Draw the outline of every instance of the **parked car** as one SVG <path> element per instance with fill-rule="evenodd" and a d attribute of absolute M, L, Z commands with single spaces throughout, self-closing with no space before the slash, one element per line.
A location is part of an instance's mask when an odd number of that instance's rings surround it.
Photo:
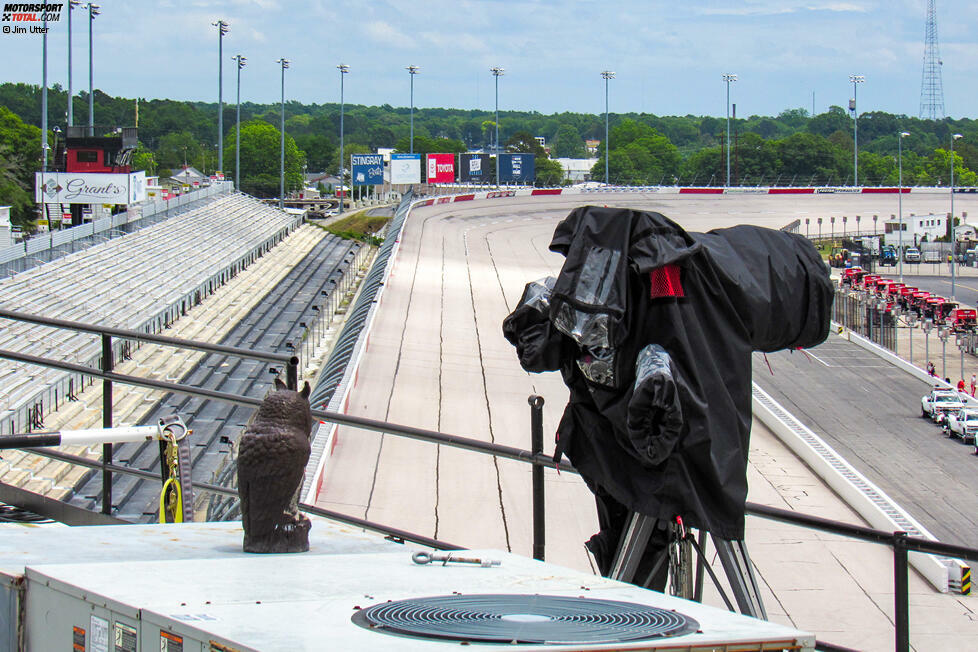
<path fill-rule="evenodd" d="M 920 250 L 915 247 L 908 247 L 904 253 L 904 261 L 908 263 L 918 263 L 921 261 L 921 257 Z"/>
<path fill-rule="evenodd" d="M 978 431 L 978 409 L 972 408 L 963 408 L 957 411 L 948 412 L 943 424 L 944 432 L 950 437 L 959 437 L 966 442 L 974 442 L 976 434 Z"/>
<path fill-rule="evenodd" d="M 921 398 L 921 416 L 925 418 L 930 418 L 935 421 L 942 420 L 947 413 L 952 411 L 956 412 L 964 407 L 962 400 L 954 390 L 939 388 L 934 388 L 929 394 L 925 395 Z"/>

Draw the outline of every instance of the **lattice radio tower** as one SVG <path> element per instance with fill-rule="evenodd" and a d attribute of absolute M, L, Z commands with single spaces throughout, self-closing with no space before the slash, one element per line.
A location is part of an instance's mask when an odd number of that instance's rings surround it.
<path fill-rule="evenodd" d="M 942 77 L 941 69 L 942 63 L 939 52 L 936 11 L 936 0 L 928 0 L 925 33 L 925 44 L 920 101 L 919 118 L 937 120 L 945 117 Z"/>

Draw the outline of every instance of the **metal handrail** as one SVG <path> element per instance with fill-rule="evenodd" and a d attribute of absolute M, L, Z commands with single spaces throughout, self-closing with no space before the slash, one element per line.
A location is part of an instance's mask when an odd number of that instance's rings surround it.
<path fill-rule="evenodd" d="M 895 629 L 897 650 L 909 650 L 909 568 L 907 554 L 911 551 L 978 561 L 978 549 L 908 536 L 902 531 L 888 532 L 748 502 L 744 508 L 748 515 L 775 520 L 852 538 L 890 546 L 894 549 Z M 543 399 L 530 396 L 532 445 L 531 451 L 461 436 L 328 411 L 314 410 L 313 415 L 325 421 L 445 445 L 531 464 L 537 469 L 548 467 L 578 474 L 572 465 L 555 461 L 542 452 L 542 419 Z M 103 424 L 111 425 L 111 384 L 116 382 L 256 407 L 262 403 L 261 399 L 174 383 L 132 376 L 111 371 L 111 358 L 102 362 L 108 369 L 96 369 L 82 365 L 1 349 L 0 357 L 30 364 L 57 368 L 101 378 L 108 392 L 103 397 Z M 300 507 L 303 511 L 382 533 L 397 540 L 404 540 L 439 549 L 462 549 L 457 545 L 302 503 Z M 113 464 L 109 453 L 99 462 L 50 450 L 28 449 L 33 453 L 103 470 L 103 513 L 111 506 L 110 487 L 104 480 L 113 472 L 158 479 L 158 474 Z M 67 328 L 79 327 L 87 332 L 100 333 L 103 339 L 103 351 L 111 349 L 111 332 L 121 333 L 120 337 L 153 341 L 161 338 L 149 334 L 46 318 L 0 310 L 0 316 Z M 535 479 L 533 483 L 533 556 L 542 559 L 544 555 L 543 483 Z M 164 338 L 169 345 L 212 350 L 215 345 L 175 338 Z M 200 490 L 234 496 L 237 490 L 210 484 L 194 484 Z M 264 359 L 267 354 L 221 346 L 221 352 Z M 290 376 L 294 374 L 298 359 L 289 357 Z M 822 649 L 841 649 L 826 644 Z"/>

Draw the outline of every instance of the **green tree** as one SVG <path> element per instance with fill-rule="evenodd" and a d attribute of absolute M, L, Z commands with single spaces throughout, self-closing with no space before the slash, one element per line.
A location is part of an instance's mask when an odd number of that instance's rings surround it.
<path fill-rule="evenodd" d="M 562 124 L 558 129 L 554 138 L 551 152 L 551 156 L 555 158 L 584 158 L 586 155 L 583 139 L 578 131 L 573 125 L 567 124 Z"/>
<path fill-rule="evenodd" d="M 535 154 L 537 158 L 546 158 L 546 153 L 539 141 L 531 134 L 525 131 L 519 131 L 512 134 L 505 144 L 505 148 L 507 152 L 522 153 L 530 153 Z"/>
<path fill-rule="evenodd" d="M 535 160 L 535 185 L 538 187 L 552 187 L 562 185 L 565 176 L 563 168 L 558 162 L 544 157 L 543 158 L 537 157 Z"/>
<path fill-rule="evenodd" d="M 189 131 L 184 130 L 176 132 L 169 133 L 161 137 L 159 144 L 156 150 L 156 162 L 161 167 L 180 170 L 186 165 L 196 165 L 201 160 L 203 148 Z"/>
<path fill-rule="evenodd" d="M 610 152 L 609 165 L 609 180 L 614 183 L 634 185 L 645 185 L 674 182 L 674 177 L 680 173 L 681 157 L 677 149 L 669 139 L 650 126 L 630 119 L 625 119 L 611 130 L 609 137 Z M 592 178 L 603 180 L 605 167 L 603 149 L 600 157 L 592 169 Z"/>
<path fill-rule="evenodd" d="M 260 197 L 278 197 L 280 186 L 280 131 L 272 125 L 260 120 L 253 120 L 241 126 L 241 187 L 244 192 Z M 298 149 L 293 138 L 286 133 L 285 140 L 285 187 L 287 193 L 299 190 L 303 187 L 302 168 L 304 161 L 304 153 Z M 234 160 L 234 141 L 225 146 L 224 157 L 225 169 L 233 170 Z"/>
<path fill-rule="evenodd" d="M 10 205 L 12 223 L 28 229 L 35 216 L 34 212 L 33 191 L 35 182 L 34 173 L 40 169 L 41 133 L 39 128 L 26 124 L 16 115 L 4 106 L 0 106 L 0 205 Z"/>
<path fill-rule="evenodd" d="M 157 168 L 154 153 L 148 149 L 140 142 L 132 157 L 131 170 L 136 171 L 145 170 L 148 175 L 152 175 L 156 174 Z"/>

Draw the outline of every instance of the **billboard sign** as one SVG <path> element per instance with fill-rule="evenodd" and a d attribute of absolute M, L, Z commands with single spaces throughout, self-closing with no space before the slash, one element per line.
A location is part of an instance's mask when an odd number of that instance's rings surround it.
<path fill-rule="evenodd" d="M 426 178 L 428 183 L 454 183 L 455 179 L 455 155 L 450 153 L 444 154 L 427 154 L 427 174 Z"/>
<path fill-rule="evenodd" d="M 531 154 L 521 153 L 519 154 L 499 154 L 499 168 L 500 182 L 505 183 L 531 183 L 535 178 L 535 155 Z"/>
<path fill-rule="evenodd" d="M 76 173 L 56 172 L 36 173 L 35 201 L 39 203 L 97 204 L 131 204 L 146 200 L 147 187 L 145 171 L 127 174 L 91 173 Z"/>
<path fill-rule="evenodd" d="M 416 184 L 421 182 L 421 154 L 405 154 L 391 153 L 390 178 L 391 184 Z"/>
<path fill-rule="evenodd" d="M 459 181 L 465 183 L 472 183 L 487 182 L 491 181 L 494 174 L 494 170 L 491 164 L 491 158 L 489 154 L 471 154 L 468 153 L 459 155 Z"/>
<path fill-rule="evenodd" d="M 351 165 L 353 185 L 380 185 L 384 183 L 384 168 L 382 155 L 376 154 L 367 155 L 365 154 L 353 154 L 351 157 Z"/>

